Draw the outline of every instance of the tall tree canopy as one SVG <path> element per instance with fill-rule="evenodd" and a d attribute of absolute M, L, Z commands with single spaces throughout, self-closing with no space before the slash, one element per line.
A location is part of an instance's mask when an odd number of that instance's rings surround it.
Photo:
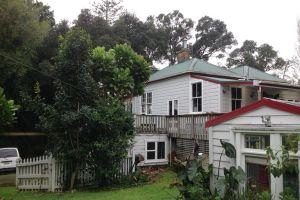
<path fill-rule="evenodd" d="M 75 178 L 80 166 L 90 166 L 92 170 L 96 170 L 96 179 L 99 184 L 105 184 L 110 181 L 109 176 L 117 172 L 117 166 L 120 160 L 126 156 L 127 150 L 134 135 L 133 126 L 133 120 L 131 114 L 126 112 L 122 103 L 125 98 L 135 95 L 142 94 L 144 85 L 149 77 L 150 70 L 149 66 L 142 56 L 137 55 L 128 45 L 118 45 L 106 52 L 103 47 L 98 47 L 92 50 L 92 43 L 88 34 L 82 29 L 75 27 L 70 30 L 66 35 L 60 47 L 56 65 L 56 94 L 54 103 L 45 105 L 40 118 L 41 122 L 40 125 L 49 135 L 51 151 L 55 157 L 71 162 L 74 166 L 70 180 L 70 188 L 73 188 Z"/>
<path fill-rule="evenodd" d="M 278 56 L 278 54 L 273 48 L 273 47 L 268 44 L 263 44 L 259 46 L 258 47 L 256 42 L 251 40 L 246 40 L 240 48 L 237 48 L 231 52 L 228 59 L 227 60 L 227 66 L 229 67 L 236 66 L 240 66 L 247 65 L 258 69 L 262 71 L 268 71 L 272 69 L 280 69 L 287 63 L 282 58 Z"/>
<path fill-rule="evenodd" d="M 42 20 L 44 19 L 41 15 L 41 11 L 40 6 L 35 5 L 32 0 L 18 1 L 20 0 L 2 0 L 0 3 L 0 52 L 2 55 L 5 51 L 6 57 L 0 58 L 0 84 L 4 84 L 7 80 L 11 78 L 15 78 L 14 75 L 17 76 L 23 75 L 26 71 L 26 68 L 22 65 L 18 64 L 7 58 L 7 56 L 21 61 L 22 63 L 29 64 L 36 55 L 36 49 L 41 43 L 46 36 L 50 28 L 50 23 L 46 20 L 47 21 Z"/>
<path fill-rule="evenodd" d="M 212 55 L 217 54 L 217 58 L 222 58 L 227 49 L 231 48 L 233 45 L 237 43 L 233 36 L 232 32 L 228 31 L 225 23 L 219 20 L 215 20 L 208 16 L 200 18 L 196 27 L 196 40 L 192 47 L 192 53 L 193 57 L 196 57 L 201 59 L 208 60 Z"/>
<path fill-rule="evenodd" d="M 161 14 L 156 17 L 156 25 L 159 29 L 163 30 L 167 44 L 167 48 L 164 57 L 164 59 L 170 60 L 168 61 L 172 64 L 176 63 L 176 58 L 178 53 L 181 49 L 182 48 L 182 44 L 184 41 L 188 41 L 192 36 L 191 37 L 191 32 L 194 24 L 192 20 L 188 18 L 184 18 L 184 15 L 180 12 L 178 10 L 174 10 L 173 12 L 166 14 Z"/>
<path fill-rule="evenodd" d="M 94 12 L 98 14 L 97 15 L 103 18 L 108 24 L 112 24 L 116 18 L 120 15 L 123 9 L 123 6 L 121 5 L 122 1 L 120 0 L 102 0 L 98 3 L 94 2 Z"/>

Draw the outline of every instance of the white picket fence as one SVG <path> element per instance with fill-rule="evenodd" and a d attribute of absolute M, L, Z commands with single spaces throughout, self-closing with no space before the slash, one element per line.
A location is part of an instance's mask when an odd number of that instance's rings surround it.
<path fill-rule="evenodd" d="M 62 190 L 67 179 L 67 171 L 68 165 L 61 162 L 56 161 L 53 157 L 49 156 L 42 156 L 38 157 L 25 159 L 21 159 L 17 162 L 16 167 L 16 186 L 18 190 L 40 190 L 49 191 L 53 192 Z M 93 184 L 94 180 L 94 173 L 84 170 L 80 170 L 76 181 L 79 186 L 85 186 Z M 126 175 L 130 174 L 131 167 L 133 162 L 131 157 L 130 157 L 123 160 L 120 164 L 120 173 Z"/>

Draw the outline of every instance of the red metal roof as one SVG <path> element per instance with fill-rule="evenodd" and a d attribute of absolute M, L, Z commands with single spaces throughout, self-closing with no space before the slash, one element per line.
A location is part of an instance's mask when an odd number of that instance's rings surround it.
<path fill-rule="evenodd" d="M 241 108 L 228 113 L 222 115 L 218 117 L 207 122 L 206 123 L 206 128 L 217 125 L 224 122 L 232 119 L 238 117 L 238 116 L 249 112 L 257 109 L 264 106 L 295 114 L 300 115 L 300 104 L 298 103 L 291 102 L 278 100 L 272 99 L 263 98 L 263 99 L 254 103 Z"/>

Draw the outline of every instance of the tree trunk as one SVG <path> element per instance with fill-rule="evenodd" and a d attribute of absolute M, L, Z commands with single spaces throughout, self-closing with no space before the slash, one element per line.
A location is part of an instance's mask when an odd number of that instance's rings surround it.
<path fill-rule="evenodd" d="M 79 167 L 77 162 L 76 161 L 75 167 L 71 174 L 70 183 L 70 185 L 69 190 L 72 191 L 74 187 L 75 181 L 78 173 Z"/>

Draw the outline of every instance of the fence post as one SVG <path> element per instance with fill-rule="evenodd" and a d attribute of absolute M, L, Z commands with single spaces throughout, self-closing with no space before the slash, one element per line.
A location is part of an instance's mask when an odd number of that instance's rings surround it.
<path fill-rule="evenodd" d="M 56 186 L 56 177 L 55 179 L 56 173 L 56 164 L 55 157 L 54 159 L 51 155 L 50 159 L 51 165 L 51 192 L 55 192 Z"/>

